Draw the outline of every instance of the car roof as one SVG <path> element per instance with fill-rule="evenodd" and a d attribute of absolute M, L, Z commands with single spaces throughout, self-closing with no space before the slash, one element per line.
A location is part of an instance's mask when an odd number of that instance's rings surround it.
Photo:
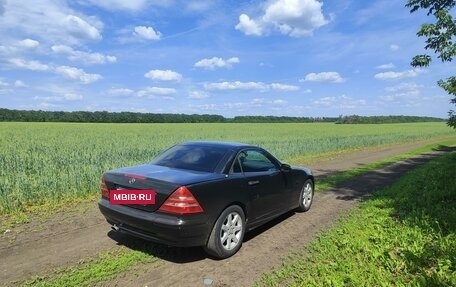
<path fill-rule="evenodd" d="M 256 147 L 256 146 L 248 144 L 235 142 L 231 142 L 213 141 L 186 141 L 188 142 L 183 142 L 178 145 L 183 145 L 202 146 L 222 147 L 229 148 L 235 148 L 252 147 Z"/>

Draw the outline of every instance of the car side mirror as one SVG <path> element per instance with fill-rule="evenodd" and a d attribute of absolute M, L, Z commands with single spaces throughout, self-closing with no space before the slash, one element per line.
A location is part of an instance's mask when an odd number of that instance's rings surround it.
<path fill-rule="evenodd" d="M 289 164 L 285 164 L 285 163 L 281 165 L 281 171 L 286 172 L 290 172 L 292 168 L 291 167 Z"/>

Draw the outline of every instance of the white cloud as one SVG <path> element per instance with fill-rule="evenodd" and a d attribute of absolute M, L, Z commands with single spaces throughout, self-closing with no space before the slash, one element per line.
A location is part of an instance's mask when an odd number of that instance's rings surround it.
<path fill-rule="evenodd" d="M 176 94 L 176 90 L 173 88 L 152 87 L 151 87 L 147 87 L 147 88 L 138 91 L 137 94 L 139 97 L 158 98 L 172 100 L 175 98 L 170 95 Z"/>
<path fill-rule="evenodd" d="M 244 82 L 238 81 L 230 82 L 224 81 L 226 82 L 209 83 L 205 83 L 204 86 L 206 90 L 254 90 L 265 91 L 269 90 L 288 91 L 296 91 L 300 89 L 300 87 L 291 85 L 276 83 L 267 84 L 262 82 Z"/>
<path fill-rule="evenodd" d="M 213 112 L 219 111 L 221 110 L 221 106 L 216 104 L 205 104 L 197 105 L 191 104 L 187 106 L 193 111 L 196 110 L 212 111 Z"/>
<path fill-rule="evenodd" d="M 101 75 L 97 74 L 91 74 L 84 72 L 84 70 L 73 67 L 65 66 L 59 66 L 55 68 L 55 72 L 58 74 L 62 75 L 68 79 L 77 80 L 84 84 L 89 84 L 101 79 L 102 77 Z"/>
<path fill-rule="evenodd" d="M 418 90 L 424 86 L 420 85 L 419 85 L 415 83 L 401 83 L 399 84 L 394 86 L 386 87 L 385 90 L 389 92 L 393 92 L 410 91 L 420 91 Z"/>
<path fill-rule="evenodd" d="M 395 51 L 399 50 L 400 47 L 399 46 L 395 44 L 391 44 L 390 46 L 390 50 Z"/>
<path fill-rule="evenodd" d="M 26 39 L 19 41 L 18 46 L 24 48 L 28 49 L 32 49 L 38 47 L 39 43 L 38 41 L 30 39 L 26 38 L 28 39 Z"/>
<path fill-rule="evenodd" d="M 386 1 L 373 1 L 364 8 L 359 7 L 358 9 L 350 9 L 354 7 L 348 8 L 353 11 L 354 13 L 351 20 L 356 24 L 361 26 L 369 22 L 370 23 L 374 21 L 379 21 L 379 19 L 385 20 L 390 18 L 387 17 L 393 17 L 393 13 L 398 12 L 396 6 L 394 2 Z M 349 2 L 345 2 L 346 8 L 351 6 Z"/>
<path fill-rule="evenodd" d="M 399 79 L 415 77 L 422 73 L 422 70 L 418 69 L 412 69 L 414 70 L 409 70 L 400 72 L 396 72 L 390 71 L 386 72 L 378 73 L 374 75 L 374 78 L 381 80 L 395 80 Z"/>
<path fill-rule="evenodd" d="M 5 82 L 1 77 L 0 79 L 0 94 L 10 93 L 11 91 L 10 87 L 9 89 L 10 84 L 7 82 Z"/>
<path fill-rule="evenodd" d="M 300 80 L 300 82 L 306 81 L 317 82 L 326 82 L 337 83 L 341 83 L 345 81 L 339 74 L 338 72 L 323 72 L 319 73 L 310 73 L 305 76 L 305 78 Z"/>
<path fill-rule="evenodd" d="M 40 109 L 45 110 L 49 110 L 59 108 L 62 106 L 60 105 L 58 105 L 45 102 L 43 102 L 41 103 L 36 106 Z"/>
<path fill-rule="evenodd" d="M 263 33 L 263 29 L 258 22 L 254 20 L 249 17 L 249 16 L 245 14 L 241 14 L 239 17 L 239 23 L 234 28 L 242 32 L 246 35 L 248 35 L 261 36 Z"/>
<path fill-rule="evenodd" d="M 240 62 L 239 58 L 237 57 L 233 57 L 225 60 L 225 59 L 217 57 L 214 57 L 209 59 L 210 58 L 203 59 L 199 61 L 194 64 L 194 67 L 203 68 L 211 70 L 213 70 L 217 68 L 230 68 L 235 64 Z"/>
<path fill-rule="evenodd" d="M 203 110 L 217 112 L 230 110 L 243 111 L 250 111 L 251 113 L 253 107 L 258 109 L 259 107 L 263 111 L 268 108 L 273 110 L 277 109 L 281 109 L 289 103 L 286 100 L 280 99 L 269 100 L 264 98 L 255 98 L 250 101 L 240 102 L 230 102 L 215 104 L 213 103 L 209 104 L 207 103 L 198 105 L 190 104 L 188 107 L 192 110 Z"/>
<path fill-rule="evenodd" d="M 34 60 L 30 60 L 30 61 L 18 58 L 12 58 L 14 59 L 10 59 L 9 62 L 10 63 L 19 68 L 35 71 L 46 71 L 50 69 L 50 67 L 48 65 L 40 63 L 39 61 Z"/>
<path fill-rule="evenodd" d="M 59 94 L 55 96 L 48 96 L 44 97 L 40 96 L 36 96 L 32 99 L 36 100 L 48 102 L 52 102 L 71 101 L 78 101 L 83 99 L 83 96 L 79 94 L 70 92 L 65 92 L 67 93 L 60 94 L 54 91 L 51 90 L 54 88 L 51 88 L 49 92 L 53 92 Z"/>
<path fill-rule="evenodd" d="M 386 63 L 388 64 L 383 64 L 376 67 L 378 69 L 391 69 L 395 68 L 395 65 L 392 63 Z"/>
<path fill-rule="evenodd" d="M 312 35 L 314 30 L 330 22 L 324 16 L 322 12 L 322 7 L 323 3 L 316 0 L 274 0 L 267 2 L 264 8 L 264 14 L 256 19 L 252 19 L 246 14 L 241 14 L 239 18 L 239 23 L 234 27 L 247 35 L 252 35 L 259 36 L 267 34 L 270 28 L 277 30 L 282 34 L 294 37 L 299 37 Z"/>
<path fill-rule="evenodd" d="M 98 29 L 79 17 L 74 15 L 67 15 L 61 22 L 69 33 L 75 36 L 91 40 L 101 40 L 102 37 L 100 32 Z"/>
<path fill-rule="evenodd" d="M 328 22 L 324 17 L 322 13 L 322 7 L 323 3 L 315 0 L 279 0 L 271 3 L 266 9 L 263 19 L 267 22 L 273 23 L 280 31 L 283 34 L 298 37 L 307 35 L 311 35 L 313 30 L 328 23 Z"/>
<path fill-rule="evenodd" d="M 273 101 L 272 104 L 277 105 L 284 105 L 288 103 L 287 101 L 281 99 L 277 99 Z"/>
<path fill-rule="evenodd" d="M 50 84 L 46 84 L 42 86 L 36 86 L 35 89 L 41 92 L 37 94 L 45 94 L 49 96 L 34 96 L 33 100 L 37 100 L 46 102 L 54 102 L 52 103 L 61 102 L 69 102 L 78 101 L 83 99 L 81 92 L 72 89 L 67 86 L 69 85 L 61 86 Z"/>
<path fill-rule="evenodd" d="M 0 55 L 7 56 L 5 55 L 15 54 L 13 53 L 17 52 L 17 48 L 12 46 L 10 46 L 0 45 Z"/>
<path fill-rule="evenodd" d="M 200 1 L 202 0 L 190 1 L 188 0 L 184 2 L 186 5 L 186 9 L 191 12 L 200 12 L 198 13 L 204 12 L 210 9 L 215 3 L 214 2 L 216 1 Z"/>
<path fill-rule="evenodd" d="M 268 105 L 272 105 L 279 106 L 287 104 L 288 102 L 282 99 L 268 100 L 264 98 L 254 98 L 250 103 L 250 105 L 259 106 Z"/>
<path fill-rule="evenodd" d="M 3 40 L 6 42 L 9 42 L 9 45 L 5 46 L 6 45 L 0 45 L 0 54 L 9 55 L 9 54 L 13 55 L 23 51 L 26 50 L 32 50 L 36 48 L 40 45 L 40 42 L 32 39 L 26 38 L 26 39 L 10 42 L 12 41 L 7 41 Z M 0 31 L 1 33 L 1 29 L 0 27 Z"/>
<path fill-rule="evenodd" d="M 300 89 L 300 87 L 292 85 L 283 84 L 277 83 L 273 83 L 271 84 L 270 85 L 271 89 L 275 90 L 284 91 L 296 91 Z"/>
<path fill-rule="evenodd" d="M 169 81 L 179 81 L 182 79 L 182 75 L 174 71 L 170 70 L 151 70 L 145 74 L 143 75 L 147 78 L 152 79 L 150 80 Z"/>
<path fill-rule="evenodd" d="M 71 93 L 67 93 L 63 95 L 63 99 L 69 101 L 73 101 L 82 100 L 83 98 L 83 96 L 79 94 Z"/>
<path fill-rule="evenodd" d="M 19 88 L 26 87 L 28 86 L 24 83 L 24 82 L 20 80 L 16 80 L 14 84 L 14 86 Z"/>
<path fill-rule="evenodd" d="M 209 97 L 209 94 L 207 92 L 203 91 L 192 91 L 188 94 L 188 98 L 193 99 L 204 99 Z"/>
<path fill-rule="evenodd" d="M 118 59 L 114 56 L 106 55 L 99 53 L 93 53 L 75 50 L 71 47 L 64 45 L 55 45 L 51 47 L 51 48 L 54 53 L 58 54 L 62 54 L 67 56 L 69 60 L 74 61 L 82 62 L 86 64 L 98 64 L 113 63 Z"/>
<path fill-rule="evenodd" d="M 314 104 L 320 106 L 329 106 L 334 105 L 334 104 L 336 101 L 336 97 L 323 97 L 317 100 L 313 101 Z"/>
<path fill-rule="evenodd" d="M 251 104 L 259 106 L 268 102 L 267 101 L 265 98 L 254 98 L 251 102 Z"/>
<path fill-rule="evenodd" d="M 113 11 L 118 10 L 123 10 L 129 12 L 143 12 L 140 10 L 144 10 L 148 8 L 148 6 L 161 7 L 172 7 L 172 5 L 183 5 L 190 6 L 190 4 L 194 2 L 195 11 L 199 6 L 201 10 L 204 5 L 209 6 L 212 4 L 211 1 L 204 1 L 198 0 L 190 1 L 192 0 L 180 1 L 178 2 L 174 0 L 127 0 L 129 1 L 121 0 L 78 0 L 79 3 L 98 6 L 104 9 Z"/>
<path fill-rule="evenodd" d="M 228 82 L 224 81 L 226 82 L 212 83 L 208 83 L 204 84 L 205 89 L 210 90 L 264 90 L 268 89 L 268 85 L 265 84 L 261 82 L 242 82 L 238 81 L 232 82 Z"/>
<path fill-rule="evenodd" d="M 85 2 L 89 2 L 89 3 L 103 8 L 109 10 L 123 10 L 138 11 L 144 8 L 146 5 L 148 1 L 146 0 L 127 0 L 129 1 L 121 0 L 85 0 Z"/>
<path fill-rule="evenodd" d="M 5 35 L 9 35 L 10 31 L 14 31 L 15 38 L 24 35 L 40 42 L 51 43 L 80 44 L 86 41 L 97 41 L 102 39 L 101 31 L 103 27 L 103 23 L 93 16 L 87 16 L 70 8 L 68 1 L 38 0 L 34 1 L 6 1 L 3 14 L 0 18 L 0 34 Z M 28 41 L 24 45 L 34 45 L 32 42 Z"/>
<path fill-rule="evenodd" d="M 85 84 L 88 84 L 96 81 L 102 78 L 102 76 L 98 74 L 90 74 L 85 72 L 81 69 L 75 68 L 77 67 L 63 66 L 54 67 L 44 64 L 43 64 L 38 61 L 34 60 L 30 60 L 30 61 L 18 58 L 14 58 L 9 60 L 11 64 L 18 68 L 30 70 L 35 71 L 43 71 L 54 72 L 58 74 L 62 75 L 68 79 L 77 80 Z"/>
<path fill-rule="evenodd" d="M 154 28 L 150 27 L 142 26 L 136 26 L 134 29 L 134 30 L 133 34 L 138 37 L 147 40 L 158 40 L 160 39 L 162 34 L 158 31 L 155 31 Z"/>
<path fill-rule="evenodd" d="M 350 109 L 354 109 L 366 106 L 367 102 L 363 99 L 354 99 L 345 95 L 345 94 L 340 95 L 342 96 L 331 96 L 319 98 L 319 99 L 312 102 L 314 106 L 325 108 L 329 108 Z"/>
<path fill-rule="evenodd" d="M 108 94 L 116 96 L 126 96 L 131 95 L 135 92 L 133 90 L 126 88 L 113 88 L 109 90 L 108 89 Z"/>
<path fill-rule="evenodd" d="M 379 97 L 383 100 L 389 102 L 400 102 L 404 101 L 406 102 L 415 101 L 420 95 L 420 89 L 424 86 L 414 83 L 401 83 L 399 84 L 394 86 L 386 87 L 385 90 L 390 94 Z"/>

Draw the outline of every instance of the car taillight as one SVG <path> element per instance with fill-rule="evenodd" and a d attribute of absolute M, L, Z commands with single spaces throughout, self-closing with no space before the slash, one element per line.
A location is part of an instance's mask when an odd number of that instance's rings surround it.
<path fill-rule="evenodd" d="M 101 179 L 100 190 L 101 188 L 101 195 L 104 197 L 109 199 L 109 190 L 107 186 L 103 177 Z"/>
<path fill-rule="evenodd" d="M 159 209 L 159 211 L 170 213 L 179 214 L 187 214 L 200 213 L 204 211 L 196 199 L 192 194 L 185 186 L 181 186 L 172 193 L 169 197 L 162 205 Z"/>

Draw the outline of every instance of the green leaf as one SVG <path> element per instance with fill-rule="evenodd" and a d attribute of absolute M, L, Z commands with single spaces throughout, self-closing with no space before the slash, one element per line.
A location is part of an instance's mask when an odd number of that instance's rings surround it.
<path fill-rule="evenodd" d="M 412 66 L 417 67 L 425 67 L 429 66 L 430 63 L 432 59 L 431 58 L 429 55 L 418 55 L 414 57 L 413 58 L 411 64 Z"/>

